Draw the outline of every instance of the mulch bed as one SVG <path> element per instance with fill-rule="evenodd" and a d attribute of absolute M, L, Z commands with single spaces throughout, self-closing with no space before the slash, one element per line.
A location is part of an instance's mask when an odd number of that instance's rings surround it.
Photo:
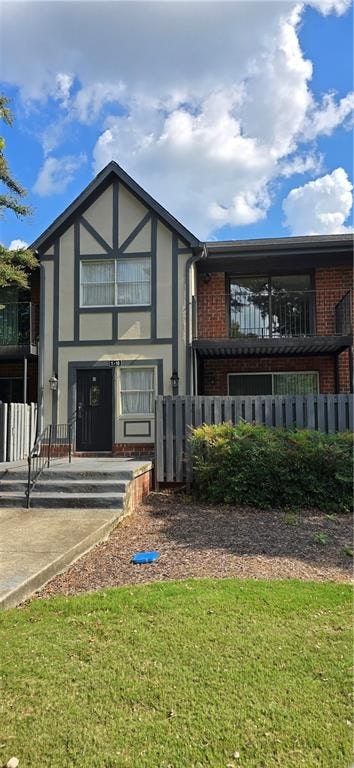
<path fill-rule="evenodd" d="M 73 564 L 67 571 L 51 580 L 36 596 L 43 597 L 59 594 L 71 595 L 110 586 L 138 584 L 156 581 L 194 577 L 224 578 L 228 577 L 278 579 L 294 578 L 306 580 L 324 580 L 349 581 L 352 573 L 352 559 L 344 550 L 352 544 L 352 517 L 348 515 L 327 516 L 321 512 L 305 511 L 297 515 L 281 511 L 261 511 L 252 509 L 192 503 L 184 494 L 165 492 L 151 495 L 134 513 L 115 528 L 107 539 Z M 162 555 L 153 565 L 133 565 L 130 561 L 133 552 L 156 548 Z"/>

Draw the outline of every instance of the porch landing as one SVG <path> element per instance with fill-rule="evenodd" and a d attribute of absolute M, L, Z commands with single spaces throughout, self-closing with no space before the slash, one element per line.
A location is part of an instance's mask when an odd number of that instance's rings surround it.
<path fill-rule="evenodd" d="M 30 510 L 24 509 L 24 495 L 27 473 L 23 463 L 11 468 L 7 465 L 0 465 L 0 564 L 0 608 L 11 607 L 23 601 L 50 579 L 64 570 L 79 557 L 105 538 L 124 516 L 128 516 L 151 490 L 152 462 L 140 462 L 128 459 L 96 458 L 74 458 L 71 464 L 61 459 L 56 461 L 42 473 L 40 480 L 32 494 Z"/>

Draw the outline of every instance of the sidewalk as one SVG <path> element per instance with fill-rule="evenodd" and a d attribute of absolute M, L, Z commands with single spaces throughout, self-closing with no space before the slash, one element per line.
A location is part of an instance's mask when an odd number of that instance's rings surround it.
<path fill-rule="evenodd" d="M 7 608 L 17 605 L 97 543 L 106 537 L 123 513 L 121 509 L 112 510 L 62 509 L 49 510 L 43 509 L 10 509 L 2 508 L 0 512 L 0 608 Z"/>

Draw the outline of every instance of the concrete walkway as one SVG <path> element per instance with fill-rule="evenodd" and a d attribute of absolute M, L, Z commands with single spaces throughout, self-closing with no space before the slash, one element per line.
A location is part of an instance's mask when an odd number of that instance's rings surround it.
<path fill-rule="evenodd" d="M 18 604 L 27 598 L 37 589 L 100 541 L 106 537 L 122 514 L 122 510 L 106 510 L 64 509 L 47 511 L 43 509 L 0 509 L 0 608 L 8 608 Z"/>
<path fill-rule="evenodd" d="M 152 462 L 113 458 L 74 458 L 71 464 L 61 459 L 53 461 L 49 469 L 44 470 L 31 496 L 31 509 L 24 509 L 27 477 L 23 461 L 9 465 L 0 465 L 0 608 L 10 607 L 20 603 L 96 544 L 105 538 L 118 521 L 131 512 L 150 491 Z M 17 507 L 10 505 L 14 497 L 18 502 Z"/>

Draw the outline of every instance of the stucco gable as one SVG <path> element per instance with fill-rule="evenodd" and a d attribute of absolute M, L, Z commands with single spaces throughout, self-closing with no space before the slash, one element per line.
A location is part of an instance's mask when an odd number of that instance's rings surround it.
<path fill-rule="evenodd" d="M 167 226 L 175 231 L 190 247 L 199 247 L 200 243 L 198 239 L 130 177 L 116 162 L 111 161 L 49 227 L 31 244 L 31 248 L 42 253 L 49 248 L 52 244 L 73 222 L 78 217 L 84 215 L 90 225 L 96 229 L 97 223 L 100 219 L 100 214 L 108 208 L 115 210 L 114 200 L 118 198 L 118 187 L 136 200 L 135 207 L 154 213 Z M 100 224 L 103 238 L 110 247 L 114 247 L 114 241 L 115 223 L 110 227 L 109 221 L 105 220 L 105 222 Z M 108 206 L 104 194 L 108 198 L 111 193 L 113 197 L 113 206 Z"/>

